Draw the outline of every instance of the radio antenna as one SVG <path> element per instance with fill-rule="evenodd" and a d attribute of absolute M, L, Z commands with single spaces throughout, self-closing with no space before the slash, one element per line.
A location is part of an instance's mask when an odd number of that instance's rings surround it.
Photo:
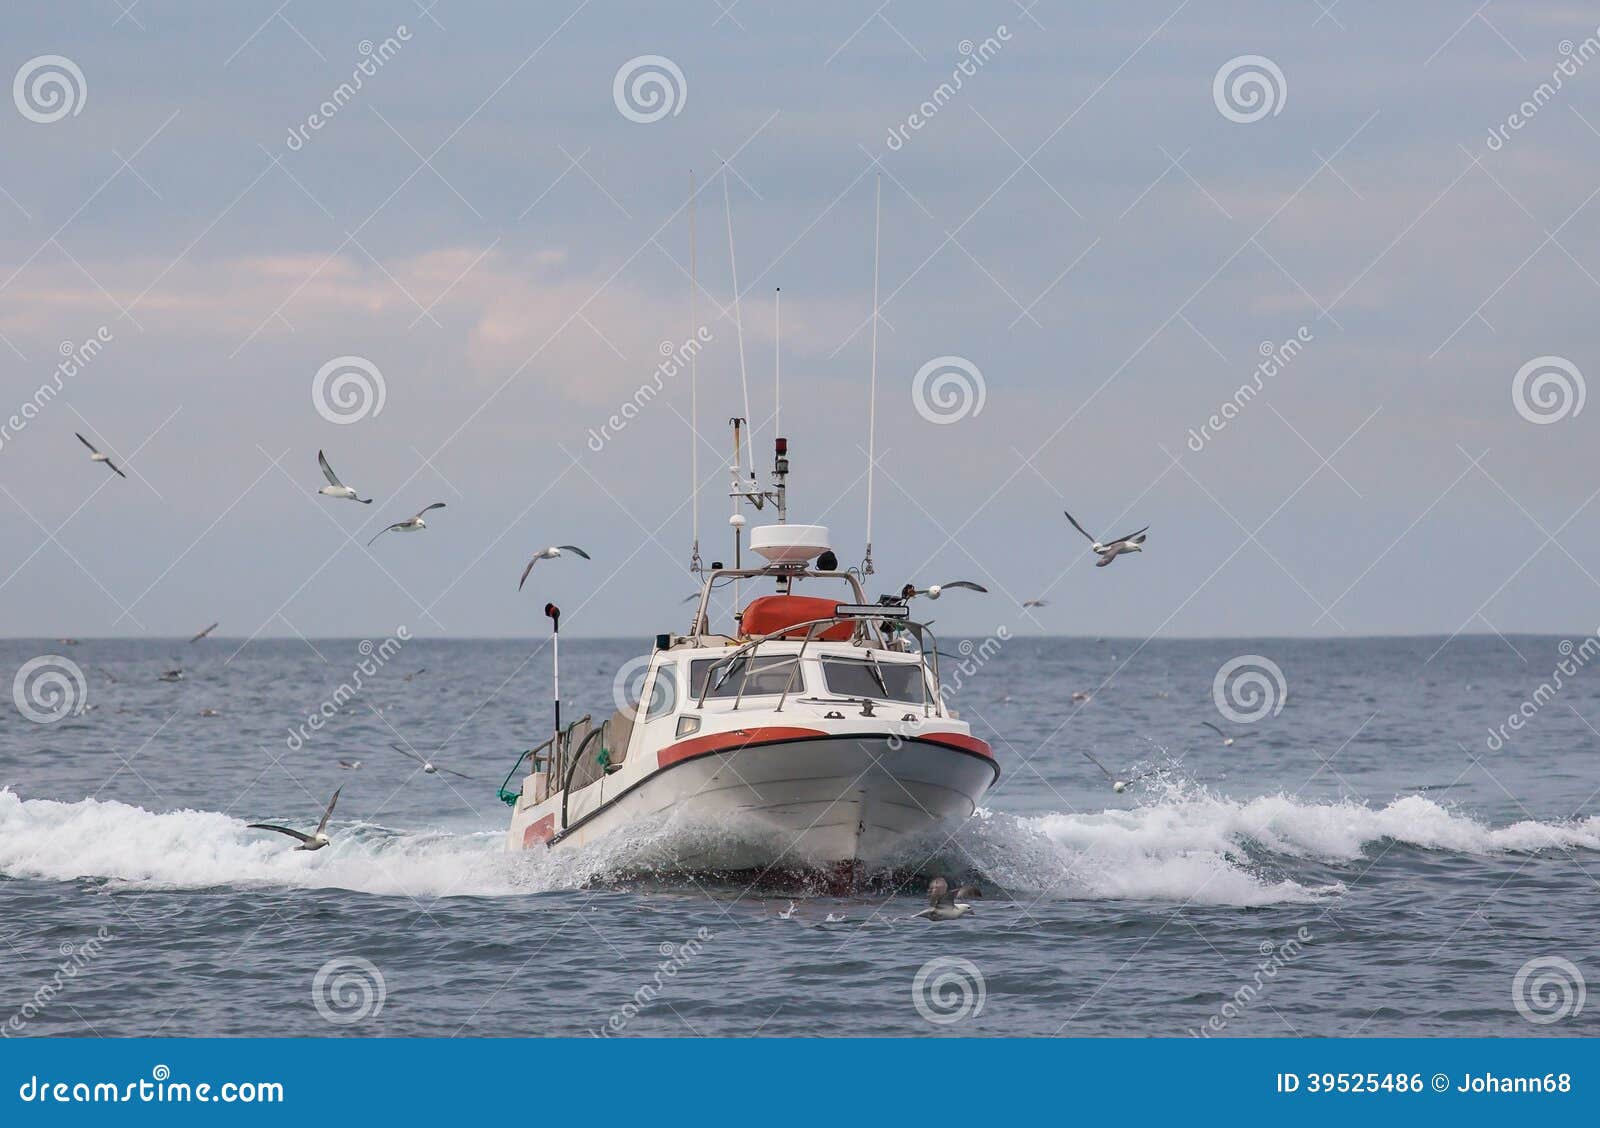
<path fill-rule="evenodd" d="M 875 433 L 877 354 L 879 310 L 879 273 L 881 218 L 881 171 L 876 178 L 874 246 L 873 295 L 869 405 L 869 436 L 866 515 L 866 544 L 865 555 L 861 569 L 863 575 L 873 575 L 872 542 L 873 493 L 875 463 Z"/>
<path fill-rule="evenodd" d="M 697 358 L 698 352 L 696 239 L 695 214 L 697 194 L 694 173 L 690 170 L 689 228 L 690 232 L 690 374 L 691 404 L 690 417 L 692 542 L 690 571 L 698 575 L 702 570 L 699 541 L 697 397 Z"/>
<path fill-rule="evenodd" d="M 781 401 L 781 287 L 777 287 L 774 294 L 774 416 L 774 436 L 781 436 L 782 432 L 780 423 Z"/>
<path fill-rule="evenodd" d="M 731 198 L 729 192 L 727 170 L 724 164 L 722 179 L 723 179 L 734 303 L 737 342 L 744 407 L 744 419 L 750 420 L 749 392 L 742 331 L 742 319 L 731 213 Z M 754 464 L 753 450 L 749 446 L 749 438 L 746 434 L 746 446 L 752 468 Z"/>

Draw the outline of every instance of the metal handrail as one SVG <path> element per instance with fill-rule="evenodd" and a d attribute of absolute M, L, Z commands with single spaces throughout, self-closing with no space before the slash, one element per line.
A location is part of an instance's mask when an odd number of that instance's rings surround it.
<path fill-rule="evenodd" d="M 593 740 L 602 739 L 610 724 L 609 719 L 596 728 L 592 728 L 580 744 L 575 754 L 571 756 L 562 780 L 562 830 L 568 827 L 568 803 L 570 795 L 572 778 L 585 750 Z"/>

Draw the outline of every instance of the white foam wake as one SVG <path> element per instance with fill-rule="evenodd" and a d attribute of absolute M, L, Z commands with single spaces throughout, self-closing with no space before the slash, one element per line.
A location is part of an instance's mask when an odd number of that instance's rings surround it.
<path fill-rule="evenodd" d="M 1304 884 L 1282 873 L 1297 859 L 1334 864 L 1360 859 L 1382 842 L 1474 855 L 1569 849 L 1600 850 L 1600 818 L 1569 822 L 1524 821 L 1493 828 L 1421 796 L 1407 796 L 1380 807 L 1355 802 L 1317 803 L 1277 794 L 1240 802 L 1188 784 L 1169 784 L 1132 809 L 1023 818 L 985 810 L 958 832 L 952 863 L 976 861 L 988 880 L 1003 887 L 1065 897 L 1134 899 L 1239 906 L 1308 901 L 1340 891 L 1341 885 Z M 340 889 L 409 897 L 504 896 L 579 888 L 610 875 L 642 869 L 664 872 L 689 852 L 705 861 L 709 831 L 667 819 L 581 849 L 505 853 L 502 833 L 397 832 L 368 824 L 333 824 L 333 844 L 319 852 L 299 852 L 223 813 L 189 810 L 158 813 L 115 801 L 26 799 L 0 788 L 0 876 L 51 880 L 98 879 L 156 888 L 197 889 L 232 886 Z M 905 864 L 924 866 L 928 854 L 911 851 Z"/>
<path fill-rule="evenodd" d="M 1341 885 L 1307 885 L 1278 875 L 1285 861 L 1300 859 L 1333 864 L 1355 861 L 1385 841 L 1430 850 L 1485 856 L 1553 850 L 1600 850 L 1600 817 L 1568 822 L 1523 821 L 1494 828 L 1419 795 L 1400 797 L 1380 807 L 1354 801 L 1312 802 L 1277 793 L 1239 802 L 1188 783 L 1168 782 L 1150 802 L 1127 809 L 1021 818 L 985 812 L 958 839 L 992 879 L 1015 888 L 1053 890 L 1072 896 L 1173 900 L 1190 903 L 1249 906 L 1311 900 L 1343 890 Z"/>

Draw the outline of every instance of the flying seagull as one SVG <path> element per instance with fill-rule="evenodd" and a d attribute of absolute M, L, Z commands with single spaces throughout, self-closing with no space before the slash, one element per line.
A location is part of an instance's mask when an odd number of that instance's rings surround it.
<path fill-rule="evenodd" d="M 248 824 L 249 828 L 271 830 L 298 839 L 301 843 L 295 850 L 312 851 L 319 850 L 329 844 L 330 839 L 326 832 L 326 828 L 343 787 L 334 793 L 313 834 L 308 835 L 290 828 L 274 824 Z"/>
<path fill-rule="evenodd" d="M 1242 733 L 1237 737 L 1229 735 L 1217 725 L 1208 721 L 1203 721 L 1200 723 L 1216 732 L 1222 739 L 1223 747 L 1230 747 L 1234 744 L 1236 739 L 1256 735 L 1252 732 L 1246 732 Z"/>
<path fill-rule="evenodd" d="M 193 644 L 207 637 L 220 623 L 214 622 L 189 639 L 189 643 Z"/>
<path fill-rule="evenodd" d="M 436 502 L 427 506 L 415 515 L 403 521 L 392 524 L 381 530 L 368 542 L 369 547 L 380 536 L 389 531 L 409 532 L 422 530 L 427 527 L 423 514 L 434 509 L 446 507 L 444 502 Z"/>
<path fill-rule="evenodd" d="M 527 564 L 519 582 L 519 592 L 537 562 L 542 559 L 552 559 L 559 558 L 565 552 L 571 552 L 580 557 L 587 560 L 591 558 L 587 552 L 577 546 L 569 545 L 562 545 L 548 547 L 535 553 Z"/>
<path fill-rule="evenodd" d="M 1096 566 L 1103 567 L 1109 564 L 1120 554 L 1141 551 L 1149 526 L 1128 535 L 1103 543 L 1089 533 L 1068 512 L 1063 511 L 1068 521 L 1091 542 L 1092 550 L 1100 556 Z"/>
<path fill-rule="evenodd" d="M 987 594 L 988 589 L 972 581 L 957 580 L 941 584 L 935 584 L 923 589 L 918 589 L 914 584 L 906 583 L 897 596 L 882 596 L 879 601 L 881 605 L 891 605 L 906 604 L 916 596 L 925 595 L 930 599 L 937 600 L 946 590 L 963 589 Z"/>
<path fill-rule="evenodd" d="M 461 778 L 470 780 L 474 777 L 449 769 L 441 768 L 424 758 L 398 744 L 390 743 L 389 747 L 413 760 L 418 763 L 425 774 L 435 774 L 441 772 Z"/>
<path fill-rule="evenodd" d="M 1049 606 L 1049 601 L 1042 599 L 1033 599 L 1022 602 L 1022 608 L 1044 607 Z"/>
<path fill-rule="evenodd" d="M 322 470 L 329 484 L 316 490 L 320 494 L 341 499 L 346 499 L 366 504 L 371 504 L 372 498 L 361 499 L 354 489 L 343 484 L 332 469 L 323 452 L 319 449 L 317 457 Z"/>
<path fill-rule="evenodd" d="M 951 920 L 956 919 L 972 911 L 972 906 L 961 899 L 965 897 L 982 899 L 981 889 L 972 885 L 963 885 L 954 894 L 950 894 L 946 878 L 940 877 L 931 880 L 928 891 L 930 907 L 914 914 L 914 918 L 924 918 L 935 921 Z"/>
<path fill-rule="evenodd" d="M 91 451 L 91 462 L 103 462 L 113 471 L 121 477 L 126 478 L 126 474 L 112 462 L 110 456 L 102 453 L 80 433 L 75 433 L 76 437 Z"/>
<path fill-rule="evenodd" d="M 1111 783 L 1113 791 L 1119 794 L 1125 792 L 1131 784 L 1153 773 L 1149 772 L 1141 772 L 1126 780 L 1120 778 L 1111 772 L 1095 757 L 1086 750 L 1080 750 L 1084 756 L 1099 769 Z"/>

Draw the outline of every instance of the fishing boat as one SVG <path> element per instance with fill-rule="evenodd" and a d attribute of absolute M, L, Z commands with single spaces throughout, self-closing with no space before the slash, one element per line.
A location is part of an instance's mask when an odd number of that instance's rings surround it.
<path fill-rule="evenodd" d="M 927 625 L 911 618 L 915 596 L 941 593 L 912 589 L 868 603 L 858 570 L 840 570 L 825 526 L 787 523 L 784 500 L 789 444 L 777 437 L 772 490 L 758 495 L 778 508 L 778 522 L 749 528 L 750 566 L 710 564 L 686 631 L 658 635 L 649 654 L 636 659 L 638 695 L 597 725 L 586 715 L 523 756 L 500 792 L 513 809 L 507 842 L 510 849 L 552 849 L 584 845 L 644 820 L 666 818 L 729 831 L 714 847 L 674 859 L 684 870 L 827 871 L 889 865 L 901 843 L 923 838 L 970 815 L 1000 773 L 994 754 L 956 713 L 940 683 L 937 642 Z M 712 622 L 713 594 L 746 587 L 760 589 L 719 626 Z M 546 607 L 558 635 L 560 611 Z"/>
<path fill-rule="evenodd" d="M 780 353 L 774 355 L 773 463 L 769 487 L 760 486 L 754 467 L 736 262 L 733 307 L 746 417 L 734 418 L 730 487 L 733 566 L 702 562 L 699 537 L 698 440 L 689 441 L 694 534 L 689 567 L 701 586 L 687 630 L 657 634 L 650 652 L 625 664 L 616 711 L 596 725 L 591 714 L 562 727 L 559 681 L 560 610 L 546 604 L 552 628 L 555 723 L 550 739 L 519 757 L 498 792 L 512 810 L 506 845 L 512 850 L 563 850 L 662 822 L 718 833 L 657 837 L 682 844 L 666 863 L 684 871 L 823 872 L 853 880 L 857 869 L 908 864 L 896 851 L 930 836 L 970 815 L 1000 774 L 993 752 L 955 711 L 940 680 L 938 645 L 928 625 L 911 617 L 915 601 L 954 587 L 985 590 L 971 581 L 919 589 L 913 584 L 870 603 L 861 583 L 873 574 L 871 526 L 876 410 L 878 275 L 875 235 L 865 554 L 861 565 L 841 570 L 826 526 L 788 522 L 789 445 L 779 426 Z M 690 326 L 695 319 L 694 182 L 690 182 Z M 689 352 L 690 420 L 697 418 L 696 351 Z M 777 521 L 748 528 L 749 565 L 743 564 L 748 510 Z M 730 259 L 734 259 L 732 211 L 724 176 Z M 713 605 L 722 607 L 726 622 L 713 622 Z"/>

